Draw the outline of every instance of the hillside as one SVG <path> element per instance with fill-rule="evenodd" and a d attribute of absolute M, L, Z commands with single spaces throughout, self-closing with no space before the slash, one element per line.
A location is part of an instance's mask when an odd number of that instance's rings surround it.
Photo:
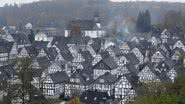
<path fill-rule="evenodd" d="M 185 9 L 185 4 L 178 3 L 154 2 L 129 2 L 119 3 L 111 2 L 107 0 L 102 0 L 97 2 L 94 0 L 51 0 L 49 1 L 43 1 L 27 4 L 25 4 L 19 7 L 16 5 L 5 5 L 4 7 L 0 8 L 0 25 L 16 25 L 20 27 L 25 24 L 29 22 L 31 22 L 34 26 L 41 27 L 55 27 L 64 28 L 65 25 L 69 20 L 77 18 L 84 19 L 89 19 L 93 17 L 94 13 L 94 12 L 99 11 L 102 18 L 102 21 L 104 25 L 110 24 L 113 21 L 118 21 L 116 22 L 124 21 L 127 16 L 131 17 L 134 19 L 136 19 L 139 12 L 148 9 L 150 10 L 152 17 L 152 23 L 155 24 L 162 20 L 164 14 L 169 10 L 182 11 Z"/>

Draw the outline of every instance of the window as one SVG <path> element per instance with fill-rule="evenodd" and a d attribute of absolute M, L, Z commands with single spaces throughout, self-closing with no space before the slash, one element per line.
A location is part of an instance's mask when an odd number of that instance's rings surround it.
<path fill-rule="evenodd" d="M 76 79 L 76 82 L 80 82 L 80 79 Z"/>
<path fill-rule="evenodd" d="M 103 68 L 104 66 L 104 64 L 102 63 L 100 63 L 100 67 Z"/>
<path fill-rule="evenodd" d="M 100 83 L 104 83 L 104 79 L 100 79 Z"/>

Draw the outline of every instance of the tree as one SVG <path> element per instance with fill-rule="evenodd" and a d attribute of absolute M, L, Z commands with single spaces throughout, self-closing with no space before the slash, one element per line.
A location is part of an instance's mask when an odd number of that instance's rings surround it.
<path fill-rule="evenodd" d="M 22 98 L 22 100 L 23 104 L 25 104 L 25 96 L 26 96 L 25 94 L 29 93 L 29 100 L 31 100 L 32 87 L 31 82 L 33 78 L 32 65 L 32 60 L 28 58 L 21 58 L 23 59 L 18 59 L 17 61 L 17 65 L 16 69 L 17 71 L 17 75 L 21 82 Z"/>
<path fill-rule="evenodd" d="M 71 99 L 67 104 L 81 104 L 80 99 L 77 97 L 75 97 Z"/>
<path fill-rule="evenodd" d="M 140 11 L 138 16 L 136 25 L 137 31 L 140 31 L 140 27 L 142 23 L 141 18 L 142 20 L 142 15 Z"/>
<path fill-rule="evenodd" d="M 178 104 L 185 104 L 185 85 L 180 91 L 180 93 L 178 97 Z"/>
<path fill-rule="evenodd" d="M 34 41 L 34 32 L 31 28 L 30 32 L 29 37 L 30 42 L 33 43 Z"/>
<path fill-rule="evenodd" d="M 145 24 L 144 28 L 145 26 L 145 31 L 148 32 L 151 30 L 151 16 L 149 10 L 146 10 L 145 13 Z"/>
<path fill-rule="evenodd" d="M 179 11 L 176 11 L 172 10 L 170 11 L 169 11 L 165 14 L 163 19 L 162 20 L 162 21 L 159 25 L 158 27 L 161 29 L 162 29 L 166 28 L 174 33 L 178 34 L 179 36 L 180 34 L 180 33 L 185 31 L 185 16 L 183 12 Z"/>
<path fill-rule="evenodd" d="M 146 12 L 141 12 L 139 13 L 137 21 L 136 26 L 138 32 L 150 32 L 151 28 L 151 16 L 149 10 L 144 11 Z"/>

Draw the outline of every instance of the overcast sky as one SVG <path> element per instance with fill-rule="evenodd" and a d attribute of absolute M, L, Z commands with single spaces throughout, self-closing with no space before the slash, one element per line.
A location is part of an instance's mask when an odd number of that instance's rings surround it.
<path fill-rule="evenodd" d="M 9 4 L 20 3 L 18 4 L 23 3 L 27 3 L 35 1 L 40 1 L 38 0 L 0 0 L 0 6 L 2 6 L 7 3 Z M 185 0 L 110 0 L 113 1 L 117 2 L 128 1 L 164 1 L 177 2 L 185 2 Z"/>

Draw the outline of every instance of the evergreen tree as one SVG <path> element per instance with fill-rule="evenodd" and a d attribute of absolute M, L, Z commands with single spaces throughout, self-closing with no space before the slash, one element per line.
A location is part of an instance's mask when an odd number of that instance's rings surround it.
<path fill-rule="evenodd" d="M 29 39 L 32 44 L 34 41 L 34 32 L 31 28 L 30 32 Z"/>
<path fill-rule="evenodd" d="M 141 12 L 139 13 L 137 21 L 136 26 L 138 32 L 149 32 L 151 29 L 151 16 L 149 10 L 144 11 L 146 12 Z"/>
<path fill-rule="evenodd" d="M 151 16 L 149 10 L 146 10 L 145 13 L 145 32 L 149 32 L 151 29 Z"/>

